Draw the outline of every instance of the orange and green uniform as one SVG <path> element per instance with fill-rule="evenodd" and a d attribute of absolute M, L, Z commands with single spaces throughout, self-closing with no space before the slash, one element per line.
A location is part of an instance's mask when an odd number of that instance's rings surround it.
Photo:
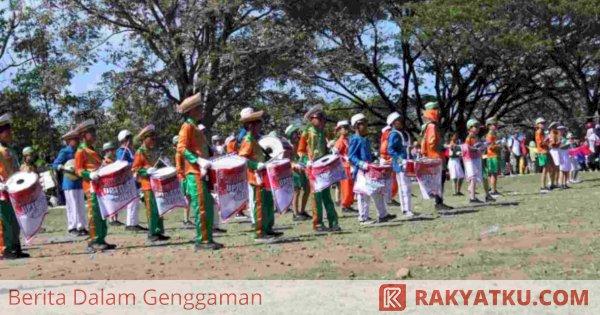
<path fill-rule="evenodd" d="M 153 167 L 158 162 L 158 155 L 155 150 L 153 150 L 143 145 L 136 151 L 132 168 L 132 170 L 137 176 L 141 184 L 141 189 L 144 194 L 144 199 L 148 223 L 149 227 L 148 232 L 149 235 L 160 235 L 164 234 L 164 225 L 162 217 L 159 216 L 157 204 L 151 187 L 151 178 L 147 171 L 148 169 Z"/>
<path fill-rule="evenodd" d="M 201 170 L 197 163 L 199 158 L 208 159 L 208 147 L 200 131 L 197 127 L 198 123 L 189 117 L 183 124 L 180 130 L 176 153 L 183 157 L 183 164 L 179 167 L 185 175 L 185 182 L 187 195 L 190 200 L 190 207 L 196 217 L 195 221 L 197 236 L 195 240 L 197 242 L 208 243 L 213 241 L 212 234 L 213 229 L 214 201 L 208 189 L 208 185 L 205 179 L 201 178 Z"/>
<path fill-rule="evenodd" d="M 380 140 L 380 157 L 390 164 L 392 164 L 392 157 L 388 154 L 389 140 L 390 133 L 392 132 L 392 128 L 390 127 L 386 127 L 386 128 L 382 130 L 382 134 Z M 390 198 L 393 199 L 393 196 L 396 196 L 398 193 L 398 184 L 396 180 L 392 180 L 392 190 Z"/>
<path fill-rule="evenodd" d="M 535 140 L 537 151 L 538 163 L 540 167 L 545 167 L 548 165 L 549 161 L 549 157 L 548 144 L 545 140 L 545 137 L 544 132 L 542 129 L 538 129 L 535 134 Z"/>
<path fill-rule="evenodd" d="M 105 240 L 108 228 L 106 222 L 102 217 L 97 197 L 92 188 L 90 174 L 98 170 L 103 162 L 101 158 L 94 150 L 95 149 L 85 143 L 81 143 L 75 155 L 75 172 L 82 180 L 84 192 L 86 196 L 86 203 L 88 212 L 90 239 L 90 244 L 105 244 Z"/>
<path fill-rule="evenodd" d="M 486 140 L 489 144 L 486 154 L 486 162 L 487 170 L 488 174 L 494 175 L 498 175 L 500 172 L 500 163 L 499 154 L 502 146 L 496 144 L 497 136 L 495 131 L 490 131 L 486 136 Z"/>
<path fill-rule="evenodd" d="M 259 163 L 265 163 L 266 159 L 265 155 L 254 136 L 249 132 L 244 136 L 239 149 L 238 155 L 247 159 L 247 176 L 254 199 L 254 207 L 253 211 L 255 222 L 255 238 L 259 239 L 272 232 L 274 224 L 274 213 L 272 193 L 264 188 L 257 180 L 257 167 Z"/>
<path fill-rule="evenodd" d="M 21 246 L 19 237 L 20 233 L 20 227 L 17 220 L 14 209 L 6 192 L 0 192 L 0 254 L 19 252 L 21 251 Z M 19 170 L 19 166 L 16 153 L 6 145 L 0 143 L 0 181 L 4 183 L 16 172 Z"/>
<path fill-rule="evenodd" d="M 421 141 L 421 152 L 422 156 L 426 158 L 437 159 L 441 159 L 442 163 L 442 179 L 441 183 L 442 189 L 442 196 L 437 196 L 436 200 L 436 204 L 441 204 L 443 201 L 443 193 L 445 177 L 445 172 L 447 165 L 445 161 L 445 157 L 443 153 L 444 149 L 441 133 L 437 123 L 432 122 L 428 122 L 425 127 L 422 143 Z"/>
<path fill-rule="evenodd" d="M 350 163 L 348 159 L 349 147 L 349 141 L 347 136 L 341 135 L 336 141 L 334 146 L 342 158 L 344 168 L 346 173 L 347 179 L 340 182 L 341 198 L 341 203 L 342 207 L 346 208 L 350 208 L 354 202 L 354 198 L 353 187 L 354 183 L 352 179 L 351 168 Z"/>
<path fill-rule="evenodd" d="M 302 162 L 305 164 L 309 161 L 314 161 L 328 154 L 327 141 L 324 130 L 320 130 L 311 125 L 303 131 L 298 144 L 298 154 Z M 313 223 L 313 227 L 316 228 L 320 226 L 324 226 L 323 221 L 323 206 L 327 212 L 327 217 L 329 222 L 330 228 L 338 225 L 338 218 L 329 188 L 327 188 L 320 192 L 312 192 Z"/>

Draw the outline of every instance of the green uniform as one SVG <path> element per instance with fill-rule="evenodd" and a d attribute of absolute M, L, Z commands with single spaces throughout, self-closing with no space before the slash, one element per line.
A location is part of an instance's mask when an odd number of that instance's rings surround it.
<path fill-rule="evenodd" d="M 17 220 L 15 212 L 6 192 L 0 192 L 2 194 L 0 202 L 0 251 L 3 255 L 6 253 L 14 253 L 22 251 L 19 236 L 20 236 L 20 227 Z M 19 164 L 17 158 L 17 154 L 10 148 L 0 143 L 0 173 L 1 179 L 5 184 L 9 177 L 19 170 Z"/>
<path fill-rule="evenodd" d="M 157 206 L 151 186 L 150 180 L 150 176 L 147 171 L 147 170 L 157 163 L 158 157 L 155 151 L 146 147 L 143 144 L 137 151 L 134 158 L 133 167 L 132 165 L 133 170 L 141 180 L 141 188 L 144 194 L 144 199 L 149 228 L 147 233 L 150 235 L 160 235 L 164 234 L 164 225 L 163 220 L 159 215 Z"/>

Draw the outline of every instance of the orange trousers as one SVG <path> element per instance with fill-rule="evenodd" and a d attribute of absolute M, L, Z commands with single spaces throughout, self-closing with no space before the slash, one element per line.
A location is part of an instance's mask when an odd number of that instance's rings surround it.
<path fill-rule="evenodd" d="M 354 201 L 354 197 L 353 188 L 354 183 L 352 179 L 351 169 L 349 163 L 344 163 L 344 168 L 348 179 L 340 181 L 341 199 L 341 206 L 345 208 L 347 207 L 351 207 Z"/>

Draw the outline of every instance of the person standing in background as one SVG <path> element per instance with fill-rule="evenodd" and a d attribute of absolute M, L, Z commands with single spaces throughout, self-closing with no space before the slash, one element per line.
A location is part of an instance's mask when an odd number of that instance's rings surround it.
<path fill-rule="evenodd" d="M 116 152 L 116 159 L 122 161 L 126 161 L 131 168 L 134 160 L 133 137 L 132 133 L 128 130 L 121 130 L 118 135 L 118 139 L 120 146 Z M 126 230 L 134 232 L 141 232 L 149 230 L 139 225 L 139 202 L 131 202 L 127 207 L 127 211 Z M 135 182 L 138 189 L 140 188 L 139 183 Z M 119 222 L 117 216 L 117 222 Z"/>

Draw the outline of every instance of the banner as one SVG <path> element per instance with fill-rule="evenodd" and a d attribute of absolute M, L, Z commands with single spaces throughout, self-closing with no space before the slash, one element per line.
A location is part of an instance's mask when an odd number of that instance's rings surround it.
<path fill-rule="evenodd" d="M 131 203 L 139 201 L 139 195 L 135 184 L 135 180 L 131 172 L 130 168 L 127 167 L 115 172 L 102 176 L 96 181 L 92 182 L 93 191 L 95 192 L 99 203 L 101 214 L 104 219 L 114 215 L 125 208 Z"/>
<path fill-rule="evenodd" d="M 166 178 L 151 178 L 151 187 L 156 201 L 159 214 L 161 216 L 176 208 L 187 208 L 187 200 L 181 191 L 181 187 L 176 175 Z"/>
<path fill-rule="evenodd" d="M 286 159 L 278 163 L 269 163 L 267 166 L 267 172 L 269 179 L 275 205 L 277 210 L 282 213 L 292 206 L 294 190 L 293 175 L 290 161 Z"/>
<path fill-rule="evenodd" d="M 371 196 L 377 194 L 386 195 L 390 194 L 390 190 L 392 183 L 392 168 L 389 166 L 375 166 L 369 165 L 368 171 L 358 170 L 357 176 L 354 185 L 353 193 L 364 194 Z"/>
<path fill-rule="evenodd" d="M 28 189 L 9 194 L 11 203 L 14 209 L 21 231 L 28 242 L 32 239 L 42 226 L 44 219 L 48 213 L 48 204 L 45 195 L 39 182 L 37 182 Z"/>
<path fill-rule="evenodd" d="M 421 160 L 415 161 L 415 167 L 416 175 L 422 195 L 424 199 L 431 199 L 432 196 L 442 196 L 442 187 L 441 183 L 442 171 L 442 159 L 423 159 Z"/>
<path fill-rule="evenodd" d="M 248 193 L 247 168 L 246 164 L 243 164 L 238 167 L 218 169 L 213 169 L 211 170 L 214 174 L 211 179 L 214 179 L 213 188 L 217 196 L 216 200 L 221 211 L 221 220 L 226 221 L 238 212 L 245 208 L 248 200 Z"/>

